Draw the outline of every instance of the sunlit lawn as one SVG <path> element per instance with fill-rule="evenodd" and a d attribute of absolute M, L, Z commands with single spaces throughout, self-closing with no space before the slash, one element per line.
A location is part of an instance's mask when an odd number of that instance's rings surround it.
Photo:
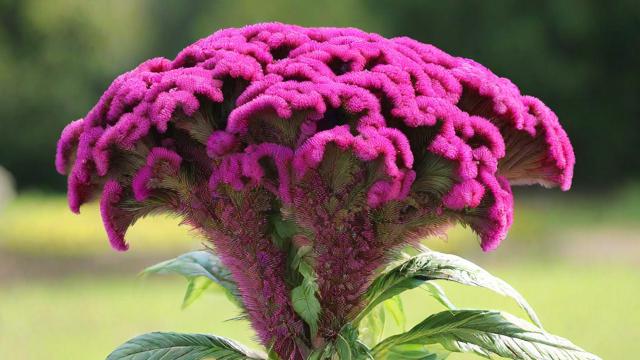
<path fill-rule="evenodd" d="M 134 278 L 133 274 L 129 277 L 86 278 L 81 275 L 61 280 L 24 282 L 11 284 L 0 289 L 0 359 L 101 359 L 118 344 L 137 334 L 154 330 L 192 332 L 208 332 L 230 337 L 251 344 L 252 334 L 245 322 L 224 320 L 236 316 L 238 311 L 221 294 L 211 293 L 184 310 L 179 309 L 185 282 L 178 278 L 170 277 L 151 279 Z M 601 355 L 605 359 L 630 359 L 640 351 L 640 274 L 631 268 L 587 265 L 578 267 L 570 267 L 553 264 L 528 263 L 520 265 L 499 266 L 491 269 L 519 288 L 537 310 L 548 330 L 568 337 L 578 344 Z M 453 301 L 460 306 L 478 306 L 488 308 L 500 308 L 523 315 L 510 301 L 487 291 L 454 285 L 446 287 Z M 418 290 L 406 295 L 405 303 L 411 325 L 440 308 L 425 292 Z M 472 359 L 474 356 L 452 356 L 451 359 Z"/>
<path fill-rule="evenodd" d="M 80 256 L 100 255 L 111 251 L 101 220 L 98 206 L 95 202 L 83 206 L 79 215 L 74 214 L 68 209 L 64 196 L 28 193 L 18 197 L 0 214 L 0 249 L 5 248 L 14 252 L 47 256 Z M 153 219 L 144 219 L 135 224 L 130 230 L 127 237 L 135 245 L 131 251 L 143 250 L 159 252 L 176 252 L 193 247 L 194 239 L 186 227 L 178 227 L 179 220 L 168 216 L 159 216 Z"/>

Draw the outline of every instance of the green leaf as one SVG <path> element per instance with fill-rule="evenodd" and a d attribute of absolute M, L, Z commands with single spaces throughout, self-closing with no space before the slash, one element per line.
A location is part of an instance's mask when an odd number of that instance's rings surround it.
<path fill-rule="evenodd" d="M 307 360 L 320 360 L 324 349 L 320 349 L 318 350 L 313 350 L 309 355 L 307 358 Z"/>
<path fill-rule="evenodd" d="M 223 266 L 219 258 L 209 251 L 202 250 L 190 252 L 152 266 L 145 269 L 142 273 L 143 275 L 152 274 L 176 274 L 181 275 L 187 278 L 193 278 L 199 276 L 203 276 L 208 278 L 217 283 L 222 283 L 229 286 L 236 286 L 231 277 L 230 272 Z"/>
<path fill-rule="evenodd" d="M 111 353 L 106 360 L 150 360 L 160 359 L 183 360 L 217 359 L 234 360 L 241 360 L 264 359 L 265 357 L 247 349 L 243 346 L 231 340 L 216 336 L 199 334 L 184 334 L 169 332 L 153 332 L 136 337 L 123 344 Z"/>
<path fill-rule="evenodd" d="M 348 324 L 343 327 L 335 341 L 335 348 L 339 359 L 368 360 L 373 360 L 369 347 L 358 339 L 359 337 L 359 331 L 350 324 Z"/>
<path fill-rule="evenodd" d="M 443 289 L 437 284 L 433 282 L 425 282 L 422 288 L 426 290 L 431 296 L 448 309 L 453 310 L 458 309 L 449 299 L 446 295 Z"/>
<path fill-rule="evenodd" d="M 447 351 L 434 352 L 427 348 L 426 346 L 418 344 L 403 344 L 392 347 L 387 354 L 387 360 L 402 360 L 406 359 L 415 360 L 443 360 L 447 358 L 450 353 Z"/>
<path fill-rule="evenodd" d="M 369 346 L 373 346 L 379 342 L 382 338 L 384 331 L 386 319 L 386 315 L 385 310 L 382 306 L 378 306 L 365 317 L 362 320 L 359 325 L 359 337 L 363 343 Z"/>
<path fill-rule="evenodd" d="M 292 238 L 297 234 L 304 234 L 305 236 L 312 237 L 310 233 L 297 225 L 294 221 L 284 219 L 281 213 L 276 213 L 269 216 L 269 221 L 272 227 L 272 240 L 276 246 L 287 253 L 287 266 L 288 270 L 285 278 L 292 288 L 291 295 L 291 299 L 294 310 L 308 325 L 312 337 L 315 337 L 318 330 L 318 323 L 321 307 L 316 295 L 318 288 L 315 271 L 311 263 L 313 247 L 309 245 L 299 245 L 292 243 Z"/>
<path fill-rule="evenodd" d="M 270 217 L 270 220 L 273 225 L 276 234 L 282 238 L 287 239 L 292 237 L 297 233 L 301 232 L 299 228 L 295 222 L 288 220 L 283 219 L 280 213 Z"/>
<path fill-rule="evenodd" d="M 404 312 L 403 304 L 401 299 L 399 296 L 395 296 L 383 302 L 382 304 L 385 311 L 391 314 L 396 324 L 402 331 L 406 331 L 406 318 Z"/>
<path fill-rule="evenodd" d="M 389 354 L 397 345 L 410 344 L 440 344 L 447 350 L 457 352 L 472 352 L 489 358 L 492 354 L 512 359 L 527 360 L 600 360 L 600 358 L 583 350 L 565 339 L 549 334 L 528 322 L 500 312 L 483 310 L 453 310 L 438 313 L 429 317 L 407 332 L 387 338 L 375 347 L 372 351 L 376 359 L 390 359 Z"/>
<path fill-rule="evenodd" d="M 466 260 L 454 255 L 445 254 L 429 250 L 419 254 L 407 260 L 396 267 L 384 273 L 374 280 L 365 294 L 367 305 L 355 320 L 356 324 L 361 318 L 365 314 L 378 304 L 404 291 L 420 286 L 430 280 L 447 280 L 457 282 L 462 284 L 483 287 L 512 298 L 523 308 L 534 323 L 541 327 L 540 322 L 535 312 L 525 299 L 513 288 L 505 282 L 476 265 Z"/>
<path fill-rule="evenodd" d="M 312 336 L 316 335 L 318 328 L 317 322 L 318 323 L 321 306 L 315 294 L 317 288 L 306 283 L 303 283 L 292 290 L 291 294 L 292 304 L 295 312 L 309 325 Z"/>
<path fill-rule="evenodd" d="M 332 354 L 336 351 L 332 343 L 326 345 L 322 348 L 314 350 L 308 355 L 307 360 L 320 360 L 331 359 Z"/>
<path fill-rule="evenodd" d="M 277 247 L 286 251 L 291 245 L 291 238 L 297 234 L 303 234 L 308 237 L 313 237 L 312 233 L 298 226 L 294 221 L 290 220 L 284 219 L 281 213 L 276 213 L 269 216 L 269 222 L 272 227 L 272 240 Z"/>
<path fill-rule="evenodd" d="M 289 278 L 296 279 L 296 284 L 291 293 L 292 304 L 295 312 L 308 324 L 312 338 L 315 337 L 318 329 L 318 323 L 321 307 L 316 295 L 318 288 L 315 271 L 310 263 L 310 258 L 312 250 L 312 246 L 302 246 L 298 248 L 291 247 L 290 266 L 293 272 Z"/>
<path fill-rule="evenodd" d="M 303 276 L 309 276 L 313 271 L 305 260 L 305 257 L 309 256 L 313 249 L 311 245 L 305 245 L 297 248 L 292 260 L 291 261 L 291 267 L 300 271 Z M 307 269 L 303 269 L 304 265 L 308 267 Z M 306 274 L 302 273 L 306 271 Z"/>
<path fill-rule="evenodd" d="M 190 305 L 206 291 L 213 283 L 209 278 L 203 277 L 196 277 L 188 280 L 188 284 L 187 289 L 184 296 L 182 307 L 183 309 Z"/>
<path fill-rule="evenodd" d="M 384 273 L 374 280 L 367 291 L 364 296 L 366 304 L 367 304 L 354 320 L 354 324 L 358 324 L 361 319 L 379 304 L 407 290 L 413 289 L 423 284 L 425 280 L 414 278 L 399 278 L 394 282 L 389 282 L 383 285 L 381 278 L 382 278 L 391 273 Z"/>
<path fill-rule="evenodd" d="M 267 360 L 282 360 L 278 354 L 277 354 L 273 348 L 274 347 L 271 347 L 268 352 L 267 356 Z"/>
<path fill-rule="evenodd" d="M 190 252 L 152 266 L 142 271 L 141 275 L 156 274 L 175 274 L 184 276 L 189 282 L 183 303 L 183 307 L 187 306 L 197 299 L 212 283 L 219 285 L 227 294 L 230 299 L 240 307 L 243 308 L 240 295 L 237 286 L 233 280 L 228 269 L 226 269 L 217 256 L 208 251 L 203 250 Z M 205 278 L 201 279 L 196 280 L 196 278 Z"/>
<path fill-rule="evenodd" d="M 402 331 L 406 331 L 406 320 L 403 308 L 402 301 L 398 295 L 385 301 L 379 306 L 377 306 L 364 317 L 358 326 L 359 338 L 362 342 L 368 346 L 372 346 L 376 344 L 381 340 L 385 330 L 387 314 L 391 316 L 396 324 Z"/>
<path fill-rule="evenodd" d="M 352 360 L 352 350 L 349 342 L 342 334 L 338 334 L 338 336 L 336 340 L 336 349 L 338 356 L 340 360 Z"/>

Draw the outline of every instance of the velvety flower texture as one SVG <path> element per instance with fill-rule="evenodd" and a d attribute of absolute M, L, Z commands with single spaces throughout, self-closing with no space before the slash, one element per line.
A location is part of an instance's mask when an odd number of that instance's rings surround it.
<path fill-rule="evenodd" d="M 59 173 L 68 174 L 69 205 L 74 212 L 95 195 L 101 194 L 101 214 L 113 248 L 126 250 L 125 233 L 131 224 L 148 213 L 167 212 L 179 214 L 210 241 L 238 284 L 246 310 L 262 342 L 286 359 L 300 359 L 298 338 L 307 339 L 309 348 L 332 339 L 361 306 L 361 296 L 375 271 L 392 259 L 394 251 L 457 222 L 467 224 L 479 235 L 484 251 L 496 248 L 512 224 L 513 202 L 510 185 L 533 184 L 570 188 L 574 159 L 571 145 L 555 114 L 535 97 L 521 95 L 515 85 L 472 60 L 451 56 L 434 47 L 405 37 L 389 39 L 352 28 L 308 28 L 272 23 L 219 31 L 183 49 L 174 60 L 155 58 L 118 77 L 86 116 L 66 126 L 58 145 L 56 164 Z M 317 337 L 312 339 L 303 320 L 293 311 L 290 298 L 291 285 L 286 278 L 287 254 L 272 241 L 274 214 L 304 230 L 292 237 L 295 246 L 310 246 L 322 309 Z"/>

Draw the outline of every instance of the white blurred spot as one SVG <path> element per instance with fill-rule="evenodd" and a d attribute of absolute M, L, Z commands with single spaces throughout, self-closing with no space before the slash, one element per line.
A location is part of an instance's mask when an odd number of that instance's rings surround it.
<path fill-rule="evenodd" d="M 4 209 L 9 202 L 15 197 L 16 193 L 15 186 L 15 182 L 13 177 L 9 171 L 4 168 L 5 167 L 0 166 L 0 213 Z"/>

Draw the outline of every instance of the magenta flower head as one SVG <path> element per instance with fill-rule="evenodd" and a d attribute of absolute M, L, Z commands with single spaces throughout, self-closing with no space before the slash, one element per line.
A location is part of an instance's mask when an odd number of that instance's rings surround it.
<path fill-rule="evenodd" d="M 522 95 L 515 85 L 472 60 L 451 56 L 436 48 L 405 37 L 389 39 L 352 28 L 308 28 L 272 23 L 219 31 L 183 49 L 174 60 L 153 58 L 117 78 L 85 117 L 66 126 L 59 141 L 56 162 L 59 173 L 68 174 L 68 196 L 71 209 L 77 213 L 81 205 L 98 195 L 105 228 L 114 249 L 127 250 L 125 236 L 128 226 L 149 213 L 168 212 L 177 214 L 209 240 L 237 283 L 245 309 L 261 341 L 284 359 L 296 359 L 297 339 L 307 332 L 312 343 L 334 339 L 342 326 L 362 307 L 362 295 L 377 270 L 389 263 L 396 251 L 457 223 L 467 224 L 478 234 L 484 251 L 495 249 L 505 237 L 512 222 L 513 204 L 511 185 L 539 184 L 569 189 L 575 160 L 571 145 L 555 114 L 536 98 Z M 286 277 L 292 247 L 305 257 L 315 277 L 321 309 L 317 329 L 310 329 L 293 307 L 290 295 L 294 280 Z M 283 238 L 292 246 L 283 248 Z"/>

